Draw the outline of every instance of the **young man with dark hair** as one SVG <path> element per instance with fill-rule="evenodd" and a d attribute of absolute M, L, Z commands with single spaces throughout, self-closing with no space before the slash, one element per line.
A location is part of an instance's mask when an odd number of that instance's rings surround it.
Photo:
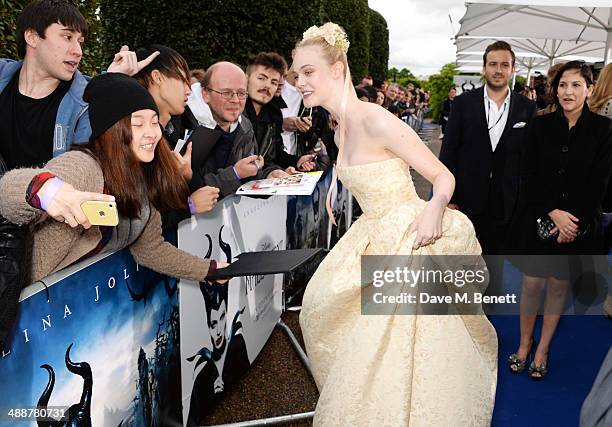
<path fill-rule="evenodd" d="M 0 58 L 0 152 L 9 168 L 38 165 L 66 151 L 73 143 L 88 142 L 90 129 L 87 105 L 81 98 L 88 79 L 76 69 L 82 57 L 82 44 L 87 34 L 87 23 L 74 4 L 67 0 L 35 0 L 27 5 L 18 18 L 16 40 L 18 54 L 23 60 L 19 62 Z M 135 55 L 124 46 L 109 68 L 109 72 L 135 73 Z"/>
<path fill-rule="evenodd" d="M 521 153 L 527 134 L 527 126 L 535 113 L 535 104 L 525 97 L 510 90 L 508 84 L 514 72 L 515 55 L 509 44 L 503 41 L 497 41 L 487 47 L 483 59 L 483 72 L 486 84 L 482 87 L 465 93 L 455 98 L 446 128 L 440 154 L 440 158 L 454 175 L 456 180 L 455 191 L 449 207 L 458 208 L 467 215 L 473 223 L 484 254 L 503 254 L 507 248 L 506 233 L 517 204 Z"/>
<path fill-rule="evenodd" d="M 312 170 L 316 165 L 312 160 L 314 156 L 309 154 L 300 157 L 290 154 L 285 151 L 281 135 L 283 123 L 282 111 L 272 101 L 281 79 L 286 72 L 287 63 L 282 56 L 272 52 L 262 52 L 249 60 L 247 68 L 248 83 L 247 88 L 249 97 L 246 102 L 244 114 L 250 121 L 253 126 L 260 153 L 264 154 L 264 174 L 268 177 L 280 177 L 288 175 L 282 168 L 292 173 L 296 168 L 305 171 Z"/>

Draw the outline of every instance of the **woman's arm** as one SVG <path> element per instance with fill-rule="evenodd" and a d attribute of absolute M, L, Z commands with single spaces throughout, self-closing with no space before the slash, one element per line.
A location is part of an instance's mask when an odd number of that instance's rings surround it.
<path fill-rule="evenodd" d="M 385 149 L 402 159 L 433 185 L 433 196 L 430 202 L 437 204 L 442 209 L 447 205 L 451 198 L 455 187 L 455 180 L 452 174 L 422 141 L 416 133 L 405 123 L 384 111 L 384 115 L 374 117 L 372 131 L 376 133 L 376 139 L 381 138 Z"/>
<path fill-rule="evenodd" d="M 143 232 L 139 237 L 130 247 L 130 251 L 138 264 L 145 266 L 157 272 L 178 278 L 198 281 L 202 281 L 208 273 L 210 268 L 210 260 L 195 256 L 177 248 L 164 240 L 162 236 L 161 223 L 161 217 L 158 211 L 151 206 L 151 214 L 148 222 Z"/>
<path fill-rule="evenodd" d="M 371 129 L 377 133 L 376 140 L 382 141 L 383 147 L 410 165 L 420 174 L 433 184 L 433 196 L 427 203 L 424 209 L 410 226 L 405 234 L 410 235 L 416 231 L 413 247 L 415 249 L 432 243 L 442 235 L 442 220 L 445 209 L 451 199 L 455 186 L 455 179 L 450 172 L 425 145 L 411 128 L 403 122 L 385 111 L 380 110 L 382 114 L 377 114 L 371 118 L 376 122 Z"/>
<path fill-rule="evenodd" d="M 65 183 L 57 192 L 47 207 L 47 213 L 54 218 L 61 221 L 76 218 L 86 221 L 79 206 L 82 202 L 88 200 L 113 201 L 114 197 L 101 194 L 104 186 L 103 175 L 95 159 L 86 153 L 75 151 L 70 151 L 49 161 L 43 169 L 27 168 L 13 170 L 6 173 L 0 180 L 0 214 L 16 224 L 25 224 L 41 220 L 45 214 L 44 211 L 33 206 L 25 199 L 29 187 L 35 177 L 43 173 L 51 173 Z M 38 192 L 39 198 L 43 195 L 49 185 L 45 183 Z M 74 227 L 79 224 L 69 224 Z M 84 224 L 82 220 L 77 222 Z"/>

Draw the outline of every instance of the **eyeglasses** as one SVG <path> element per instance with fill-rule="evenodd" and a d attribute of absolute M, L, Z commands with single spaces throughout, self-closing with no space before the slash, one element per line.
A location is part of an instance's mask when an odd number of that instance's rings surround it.
<path fill-rule="evenodd" d="M 247 98 L 249 94 L 245 91 L 239 90 L 241 91 L 226 90 L 220 91 L 210 88 L 207 87 L 206 89 L 213 92 L 220 94 L 222 98 L 229 101 L 229 100 L 234 99 L 233 98 L 235 94 L 239 100 L 243 100 Z"/>

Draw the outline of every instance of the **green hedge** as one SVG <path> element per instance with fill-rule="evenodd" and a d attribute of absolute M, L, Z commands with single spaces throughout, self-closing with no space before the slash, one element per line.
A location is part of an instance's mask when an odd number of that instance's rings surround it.
<path fill-rule="evenodd" d="M 367 0 L 311 0 L 298 4 L 284 0 L 270 0 L 258 2 L 239 0 L 184 0 L 180 2 L 148 0 L 72 0 L 77 4 L 89 23 L 90 33 L 84 46 L 84 56 L 79 69 L 89 74 L 95 74 L 108 65 L 119 48 L 125 44 L 134 49 L 156 43 L 170 46 L 182 54 L 193 69 L 205 67 L 219 60 L 230 60 L 244 65 L 248 57 L 261 51 L 277 51 L 290 61 L 290 52 L 305 30 L 312 25 L 333 21 L 343 26 L 347 31 L 351 44 L 348 55 L 353 76 L 356 80 L 367 74 L 373 74 L 380 78 L 388 60 L 388 32 L 385 20 L 377 13 L 369 9 Z M 15 43 L 15 24 L 18 14 L 29 0 L 0 0 L 0 57 L 16 58 Z M 372 70 L 369 70 L 372 51 Z M 369 25 L 372 18 L 374 29 Z"/>
<path fill-rule="evenodd" d="M 122 0 L 103 1 L 101 10 L 102 20 L 105 31 L 104 43 L 109 55 L 123 44 L 127 43 L 132 47 L 140 47 L 155 43 L 171 46 L 184 56 L 192 68 L 206 67 L 219 60 L 230 60 L 243 65 L 249 56 L 261 51 L 275 51 L 290 59 L 291 50 L 306 28 L 317 23 L 320 9 L 319 0 L 306 2 L 298 7 L 294 3 L 278 0 L 254 3 L 241 0 L 205 1 L 182 1 L 180 8 L 169 6 L 167 1 L 151 2 L 159 5 L 142 8 L 142 1 Z"/>
<path fill-rule="evenodd" d="M 8 58 L 17 59 L 17 54 L 15 34 L 16 22 L 19 13 L 30 0 L 0 0 L 0 58 Z"/>
<path fill-rule="evenodd" d="M 100 20 L 96 12 L 99 8 L 102 0 L 81 0 L 77 2 L 80 10 L 84 16 L 88 24 L 88 35 L 83 46 L 83 57 L 79 66 L 79 70 L 84 73 L 92 76 L 100 73 L 102 69 L 107 67 L 113 57 L 105 58 L 104 52 L 101 41 L 101 36 L 102 28 Z"/>
<path fill-rule="evenodd" d="M 370 22 L 370 11 L 367 0 L 327 0 L 322 3 L 320 19 L 321 22 L 334 22 L 342 26 L 347 33 L 350 43 L 348 58 L 352 77 L 354 82 L 359 82 L 363 76 L 368 74 L 370 46 L 370 32 L 369 28 Z"/>
<path fill-rule="evenodd" d="M 377 12 L 373 10 L 370 10 L 370 38 L 369 61 L 369 74 L 376 79 L 385 80 L 387 72 L 389 55 L 389 32 L 386 20 Z"/>

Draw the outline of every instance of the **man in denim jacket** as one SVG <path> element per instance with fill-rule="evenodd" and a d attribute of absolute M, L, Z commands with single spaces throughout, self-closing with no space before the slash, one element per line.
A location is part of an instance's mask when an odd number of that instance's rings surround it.
<path fill-rule="evenodd" d="M 87 142 L 91 132 L 87 107 L 82 96 L 89 79 L 77 70 L 82 54 L 82 44 L 87 33 L 87 23 L 76 7 L 69 0 L 36 0 L 27 5 L 18 18 L 16 39 L 18 54 L 23 60 L 0 59 L 0 104 L 4 110 L 0 124 L 0 150 L 9 168 L 16 166 L 33 166 L 26 162 L 31 159 L 46 161 L 68 150 L 73 143 Z M 131 75 L 144 65 L 138 64 L 134 53 L 124 45 L 109 67 L 109 72 L 120 72 Z M 32 124 L 44 124 L 44 130 L 28 129 Z M 49 116 L 55 114 L 54 126 L 42 116 Z M 15 123 L 18 119 L 27 118 L 35 123 Z M 20 116 L 22 109 L 34 115 Z M 52 142 L 52 150 L 45 147 L 47 141 Z M 43 148 L 37 152 L 27 152 Z M 22 152 L 25 158 L 19 158 Z M 15 144 L 21 145 L 18 150 Z"/>

